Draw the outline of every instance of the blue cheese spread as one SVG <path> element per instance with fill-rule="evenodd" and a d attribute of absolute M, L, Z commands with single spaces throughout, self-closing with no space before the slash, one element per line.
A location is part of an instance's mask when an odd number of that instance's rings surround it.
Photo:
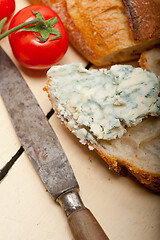
<path fill-rule="evenodd" d="M 50 80 L 48 90 L 53 103 L 62 121 L 69 126 L 77 137 L 84 143 L 89 142 L 94 143 L 95 139 L 100 139 L 109 140 L 122 137 L 126 131 L 126 127 L 135 126 L 143 120 L 141 119 L 148 117 L 149 115 L 154 116 L 160 115 L 160 98 L 158 97 L 159 89 L 159 80 L 153 73 L 127 65 L 113 65 L 110 70 L 105 69 L 95 70 L 96 69 L 87 70 L 79 63 L 73 63 L 73 64 L 54 66 L 48 71 L 47 75 Z"/>

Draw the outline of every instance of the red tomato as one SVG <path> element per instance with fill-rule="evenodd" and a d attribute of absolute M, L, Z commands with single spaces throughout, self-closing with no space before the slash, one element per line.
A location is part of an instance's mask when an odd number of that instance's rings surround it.
<path fill-rule="evenodd" d="M 67 33 L 58 15 L 50 8 L 46 6 L 42 5 L 31 5 L 24 8 L 17 13 L 12 19 L 9 27 L 10 29 L 25 22 L 30 21 L 37 17 L 33 14 L 32 10 L 40 12 L 43 16 L 45 20 L 56 17 L 60 20 L 54 26 L 61 34 L 61 38 L 54 40 L 50 40 L 56 35 L 50 34 L 49 38 L 46 42 L 42 42 L 36 37 L 33 32 L 24 32 L 26 31 L 12 33 L 9 37 L 10 44 L 13 52 L 17 60 L 25 67 L 33 69 L 47 69 L 61 60 L 61 59 L 67 51 L 69 42 Z M 40 33 L 35 33 L 36 35 L 40 36 Z"/>
<path fill-rule="evenodd" d="M 15 10 L 15 0 L 0 0 L 0 22 L 3 18 L 7 17 L 7 22 L 9 21 L 13 14 Z"/>

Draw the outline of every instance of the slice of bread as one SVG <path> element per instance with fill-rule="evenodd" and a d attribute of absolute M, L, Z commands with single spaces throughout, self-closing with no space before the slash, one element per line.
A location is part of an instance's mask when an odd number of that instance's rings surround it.
<path fill-rule="evenodd" d="M 120 63 L 125 62 L 139 58 L 140 53 L 160 43 L 160 0 L 154 0 L 99 0 L 97 1 L 89 0 L 30 0 L 31 3 L 37 4 L 41 3 L 47 5 L 57 12 L 61 19 L 69 35 L 70 41 L 75 48 L 90 62 L 97 66 L 102 66 L 111 65 L 114 63 Z"/>
<path fill-rule="evenodd" d="M 143 70 L 139 68 L 134 68 L 130 66 L 122 65 L 113 66 L 110 70 L 102 69 L 98 71 L 94 69 L 90 71 L 86 70 L 79 64 L 68 64 L 70 65 L 54 66 L 48 72 L 48 81 L 44 89 L 48 92 L 49 98 L 58 116 L 67 127 L 71 131 L 79 138 L 81 143 L 88 144 L 89 149 L 95 149 L 97 152 L 108 164 L 112 168 L 118 173 L 123 174 L 126 170 L 136 177 L 142 184 L 156 192 L 160 192 L 160 116 L 160 99 L 158 96 L 159 88 L 158 84 L 159 80 L 154 74 Z"/>
<path fill-rule="evenodd" d="M 142 53 L 139 60 L 139 63 L 142 68 L 147 70 L 150 71 L 154 72 L 157 76 L 160 76 L 160 46 L 149 50 Z"/>

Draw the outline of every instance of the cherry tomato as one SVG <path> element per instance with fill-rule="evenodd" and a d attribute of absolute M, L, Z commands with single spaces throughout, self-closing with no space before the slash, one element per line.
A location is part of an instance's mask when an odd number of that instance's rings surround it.
<path fill-rule="evenodd" d="M 0 20 L 1 20 L 6 17 L 7 17 L 7 20 L 9 20 L 13 14 L 15 10 L 15 0 L 0 0 Z"/>
<path fill-rule="evenodd" d="M 50 8 L 46 6 L 42 5 L 30 5 L 22 9 L 12 18 L 9 28 L 10 29 L 23 23 L 33 20 L 36 16 L 32 11 L 36 11 L 40 12 L 43 16 L 45 20 L 47 20 L 54 17 L 58 17 L 58 21 L 55 25 L 54 28 L 58 29 L 62 37 L 54 40 L 51 40 L 55 35 L 51 33 L 47 41 L 41 42 L 35 35 L 41 36 L 41 34 L 28 31 L 16 32 L 12 33 L 9 37 L 10 44 L 15 57 L 19 62 L 21 64 L 25 67 L 33 69 L 48 69 L 53 65 L 59 62 L 67 51 L 69 42 L 67 33 L 64 27 L 62 22 L 57 14 Z"/>
<path fill-rule="evenodd" d="M 0 22 L 3 18 L 7 17 L 7 19 L 6 23 L 10 20 L 15 10 L 15 0 L 0 0 Z"/>

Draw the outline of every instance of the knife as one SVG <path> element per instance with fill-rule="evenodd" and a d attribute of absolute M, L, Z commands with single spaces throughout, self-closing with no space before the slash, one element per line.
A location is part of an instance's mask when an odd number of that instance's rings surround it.
<path fill-rule="evenodd" d="M 63 208 L 67 216 L 68 222 L 74 237 L 77 240 L 109 240 L 102 228 L 88 208 L 85 207 L 79 195 L 79 186 L 75 177 L 73 171 L 67 158 L 56 135 L 35 98 L 22 76 L 14 64 L 1 47 L 0 49 L 0 93 L 5 104 L 16 132 L 25 151 L 31 161 L 47 190 L 55 201 Z"/>

